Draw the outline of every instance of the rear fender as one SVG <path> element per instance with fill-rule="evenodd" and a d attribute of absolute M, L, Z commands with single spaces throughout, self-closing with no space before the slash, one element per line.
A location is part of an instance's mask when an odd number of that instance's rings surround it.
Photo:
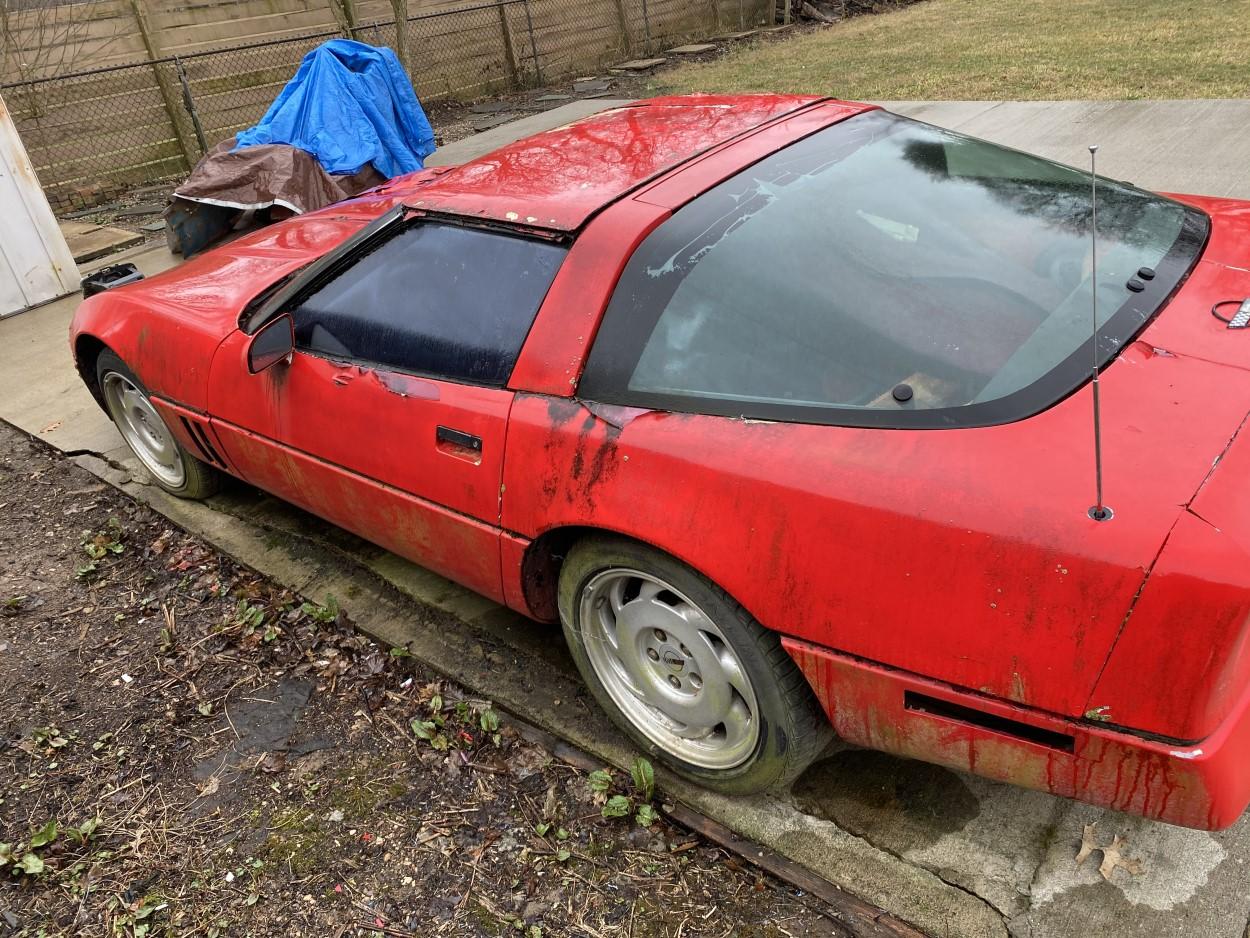
<path fill-rule="evenodd" d="M 1250 497 L 1245 481 L 1250 475 L 1250 439 L 1238 429 L 1191 501 L 1177 519 L 1130 612 L 1086 707 L 1089 717 L 1180 742 L 1194 742 L 1209 736 L 1231 710 L 1250 681 Z"/>

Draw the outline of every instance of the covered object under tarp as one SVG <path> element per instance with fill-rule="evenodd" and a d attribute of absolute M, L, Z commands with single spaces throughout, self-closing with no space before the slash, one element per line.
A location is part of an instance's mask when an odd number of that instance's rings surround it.
<path fill-rule="evenodd" d="M 297 72 L 257 125 L 237 135 L 238 150 L 260 144 L 289 144 L 313 154 L 329 174 L 353 174 L 369 163 L 387 178 L 421 169 L 425 158 L 435 150 L 434 135 L 408 78 L 393 51 L 346 39 L 333 39 L 306 54 Z"/>
<path fill-rule="evenodd" d="M 264 220 L 312 211 L 355 195 L 396 176 L 422 168 L 424 160 L 434 149 L 434 134 L 407 77 L 392 50 L 336 38 L 309 52 L 292 78 L 258 124 L 213 148 L 196 166 L 186 181 L 173 194 L 173 204 L 165 211 L 170 248 L 189 256 L 202 250 L 240 224 L 240 218 Z"/>
<path fill-rule="evenodd" d="M 276 205 L 298 214 L 315 210 L 333 202 L 354 196 L 385 181 L 385 177 L 368 164 L 352 175 L 333 175 L 325 171 L 314 156 L 293 146 L 273 144 L 236 149 L 232 141 L 225 141 L 210 151 L 184 183 L 174 193 L 175 197 L 238 210 L 269 208 Z"/>

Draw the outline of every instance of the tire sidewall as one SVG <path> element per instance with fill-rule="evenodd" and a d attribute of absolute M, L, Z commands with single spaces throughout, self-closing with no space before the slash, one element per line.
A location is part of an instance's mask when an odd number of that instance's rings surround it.
<path fill-rule="evenodd" d="M 170 430 L 170 435 L 176 447 L 183 464 L 183 484 L 178 487 L 172 487 L 164 483 L 144 465 L 144 470 L 155 485 L 176 496 L 183 497 L 197 497 L 190 490 L 200 475 L 198 461 Z M 120 357 L 110 350 L 106 349 L 101 351 L 96 361 L 96 378 L 103 402 L 104 376 L 109 373 L 116 373 L 132 383 L 150 400 L 150 395 L 145 385 Z M 105 410 L 111 420 L 116 423 L 113 413 L 105 401 Z M 136 454 L 136 458 L 142 466 L 142 461 Z"/>
<path fill-rule="evenodd" d="M 566 640 L 585 683 L 601 707 L 638 747 L 683 776 L 722 791 L 754 792 L 770 787 L 786 774 L 787 756 L 794 733 L 793 716 L 779 689 L 768 660 L 768 652 L 778 644 L 778 638 L 741 614 L 740 609 L 709 581 L 680 562 L 645 545 L 622 538 L 595 537 L 580 542 L 570 551 L 561 570 L 559 585 L 559 613 Z M 746 761 L 731 769 L 708 769 L 685 761 L 661 749 L 629 721 L 603 686 L 586 652 L 579 619 L 580 597 L 587 583 L 598 574 L 613 568 L 629 568 L 659 576 L 685 595 L 713 620 L 733 649 L 750 680 L 759 710 L 760 732 L 756 748 Z"/>

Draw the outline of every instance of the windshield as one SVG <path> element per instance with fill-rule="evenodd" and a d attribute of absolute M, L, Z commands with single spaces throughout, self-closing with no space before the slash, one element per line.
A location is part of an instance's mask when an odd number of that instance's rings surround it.
<path fill-rule="evenodd" d="M 611 302 L 583 383 L 582 395 L 682 410 L 865 425 L 940 426 L 994 423 L 1026 416 L 1053 403 L 1089 377 L 1091 343 L 1090 180 L 1086 173 L 876 110 L 828 128 L 765 159 L 698 197 L 649 236 L 630 261 Z M 1206 218 L 1178 203 L 1114 181 L 1098 180 L 1098 263 L 1099 360 L 1105 362 L 1139 329 L 1182 279 L 1205 240 Z"/>

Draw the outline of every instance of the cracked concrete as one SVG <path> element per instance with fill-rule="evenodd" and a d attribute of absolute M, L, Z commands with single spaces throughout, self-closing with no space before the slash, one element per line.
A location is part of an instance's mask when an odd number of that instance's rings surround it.
<path fill-rule="evenodd" d="M 948 883 L 979 896 L 1005 917 L 1020 914 L 1028 908 L 1031 883 L 1065 802 L 1042 793 L 1003 786 L 947 769 L 875 752 L 845 747 L 808 771 L 795 785 L 792 793 L 798 807 L 809 814 L 824 817 L 905 860 L 928 869 Z M 1002 840 L 1005 831 L 1011 831 L 1009 852 Z"/>
<path fill-rule="evenodd" d="M 958 772 L 838 745 L 800 779 L 788 798 L 728 799 L 663 777 L 665 792 L 934 935 L 955 938 L 1029 938 L 1199 935 L 1212 938 L 1243 938 L 1250 909 L 1245 866 L 1250 856 L 1250 827 L 1245 819 L 1221 834 L 1184 830 L 993 783 Z M 0 417 L 73 454 L 79 463 L 249 565 L 317 599 L 333 593 L 361 628 L 388 644 L 409 646 L 413 654 L 476 691 L 607 761 L 623 764 L 630 750 L 585 694 L 556 628 L 536 624 L 276 499 L 237 483 L 206 504 L 174 500 L 150 484 L 77 378 L 65 347 L 66 330 L 76 302 L 73 298 L 0 323 Z M 1221 178 L 1201 186 L 1203 139 L 1222 138 L 1210 151 L 1224 167 L 1247 165 L 1250 134 L 1226 128 L 1250 126 L 1238 117 L 1246 102 L 1189 104 L 1170 102 L 1076 104 L 911 103 L 895 108 L 1013 144 L 1076 161 L 1063 147 L 1082 148 L 1092 125 L 1106 153 L 1118 153 L 1131 164 L 1136 120 L 1184 109 L 1198 115 L 1183 127 L 1184 141 L 1165 139 L 1155 149 L 1136 146 L 1144 162 L 1115 172 L 1160 187 L 1250 195 L 1250 181 Z M 1117 834 L 1127 838 L 1125 855 L 1143 864 L 1140 877 L 1117 869 L 1106 882 L 1097 874 L 1098 854 L 1075 866 L 1082 826 L 1096 820 L 1101 845 Z M 177 262 L 161 248 L 132 254 L 146 274 Z M 1172 175 L 1157 152 L 1186 156 Z"/>

